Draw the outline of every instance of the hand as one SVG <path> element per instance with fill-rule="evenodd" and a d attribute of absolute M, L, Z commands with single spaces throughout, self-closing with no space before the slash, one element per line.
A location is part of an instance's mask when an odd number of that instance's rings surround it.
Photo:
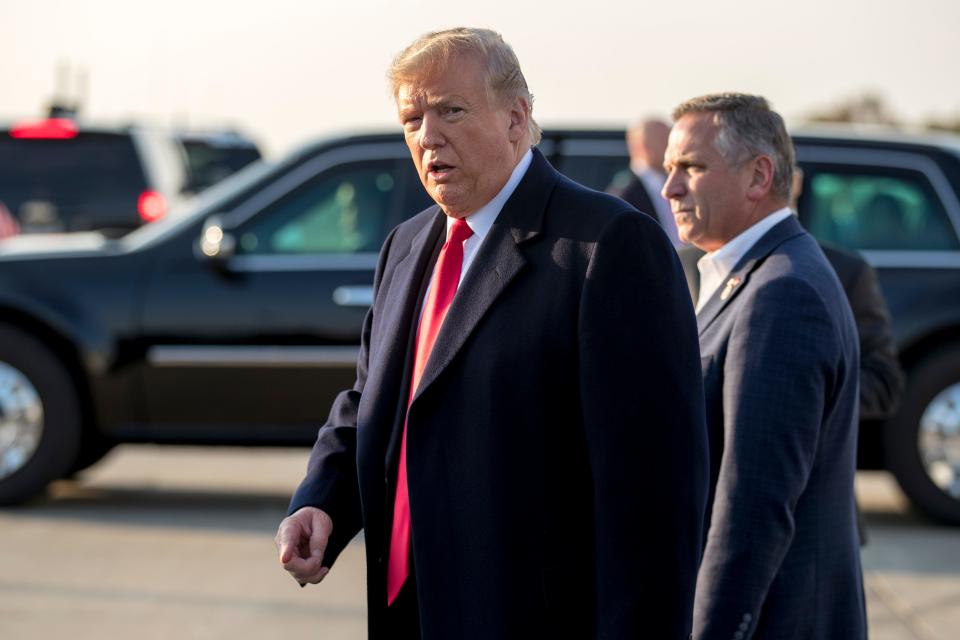
<path fill-rule="evenodd" d="M 303 507 L 283 520 L 280 524 L 275 539 L 280 563 L 301 586 L 319 583 L 329 573 L 329 568 L 321 566 L 325 550 L 333 528 L 332 519 L 323 511 L 314 507 Z"/>

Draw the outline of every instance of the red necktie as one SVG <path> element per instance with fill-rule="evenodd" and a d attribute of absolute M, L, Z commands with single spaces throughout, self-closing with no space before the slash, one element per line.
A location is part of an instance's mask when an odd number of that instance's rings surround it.
<path fill-rule="evenodd" d="M 464 219 L 457 219 L 451 225 L 447 241 L 442 248 L 432 275 L 430 288 L 421 316 L 418 328 L 413 372 L 408 403 L 413 399 L 435 341 L 458 286 L 463 263 L 463 242 L 474 233 Z M 387 572 L 387 597 L 388 605 L 393 603 L 409 575 L 410 563 L 411 521 L 410 516 L 406 461 L 407 426 L 405 421 L 401 441 Z"/>

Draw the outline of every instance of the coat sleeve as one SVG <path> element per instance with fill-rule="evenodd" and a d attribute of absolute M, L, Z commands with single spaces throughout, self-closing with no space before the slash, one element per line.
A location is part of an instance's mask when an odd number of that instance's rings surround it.
<path fill-rule="evenodd" d="M 362 527 L 362 518 L 356 461 L 357 431 L 357 413 L 366 382 L 371 331 L 374 320 L 375 303 L 367 313 L 363 323 L 357 365 L 357 376 L 353 388 L 341 392 L 334 401 L 325 424 L 321 427 L 309 458 L 306 475 L 293 496 L 288 510 L 290 514 L 305 506 L 313 506 L 325 511 L 333 521 L 333 531 L 324 558 L 324 566 L 331 566 L 344 548 Z M 384 241 L 374 279 L 374 301 L 377 297 L 390 248 L 396 230 Z"/>
<path fill-rule="evenodd" d="M 702 531 L 708 485 L 707 442 L 697 333 L 694 313 L 680 263 L 665 234 L 646 217 L 629 211 L 613 219 L 600 234 L 589 264 L 581 300 L 579 323 L 582 407 L 594 494 L 593 513 L 584 514 L 594 520 L 598 638 L 640 638 L 687 639 L 691 628 L 694 589 L 702 542 Z"/>
<path fill-rule="evenodd" d="M 858 330 L 861 356 L 860 365 L 860 419 L 886 419 L 897 409 L 904 387 L 904 377 L 897 355 L 892 335 L 890 316 L 878 284 L 875 270 L 862 259 L 856 274 L 846 292 L 849 299 Z"/>
<path fill-rule="evenodd" d="M 783 561 L 795 533 L 794 511 L 813 468 L 827 400 L 840 383 L 843 344 L 824 302 L 809 283 L 796 278 L 778 278 L 739 295 L 750 294 L 741 303 L 730 337 L 723 372 L 723 449 L 707 542 L 697 587 L 694 637 L 705 639 L 752 636 L 739 626 L 745 621 L 757 620 L 767 593 Z"/>

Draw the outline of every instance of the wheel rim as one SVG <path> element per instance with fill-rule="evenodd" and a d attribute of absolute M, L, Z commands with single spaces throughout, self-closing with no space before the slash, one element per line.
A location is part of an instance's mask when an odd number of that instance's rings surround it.
<path fill-rule="evenodd" d="M 0 362 L 0 480 L 7 478 L 27 464 L 34 454 L 40 442 L 43 430 L 43 409 L 39 394 L 26 376 L 14 367 Z"/>
<path fill-rule="evenodd" d="M 954 498 L 960 500 L 960 383 L 956 383 L 941 391 L 928 405 L 921 418 L 919 433 L 919 449 L 925 470 L 932 482 L 944 492 Z"/>

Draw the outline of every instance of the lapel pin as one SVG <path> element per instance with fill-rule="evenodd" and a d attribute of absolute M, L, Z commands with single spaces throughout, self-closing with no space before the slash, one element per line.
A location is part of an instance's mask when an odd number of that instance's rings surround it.
<path fill-rule="evenodd" d="M 727 300 L 731 295 L 733 291 L 741 282 L 741 278 L 736 276 L 730 278 L 725 284 L 725 286 L 720 296 L 721 301 Z"/>

